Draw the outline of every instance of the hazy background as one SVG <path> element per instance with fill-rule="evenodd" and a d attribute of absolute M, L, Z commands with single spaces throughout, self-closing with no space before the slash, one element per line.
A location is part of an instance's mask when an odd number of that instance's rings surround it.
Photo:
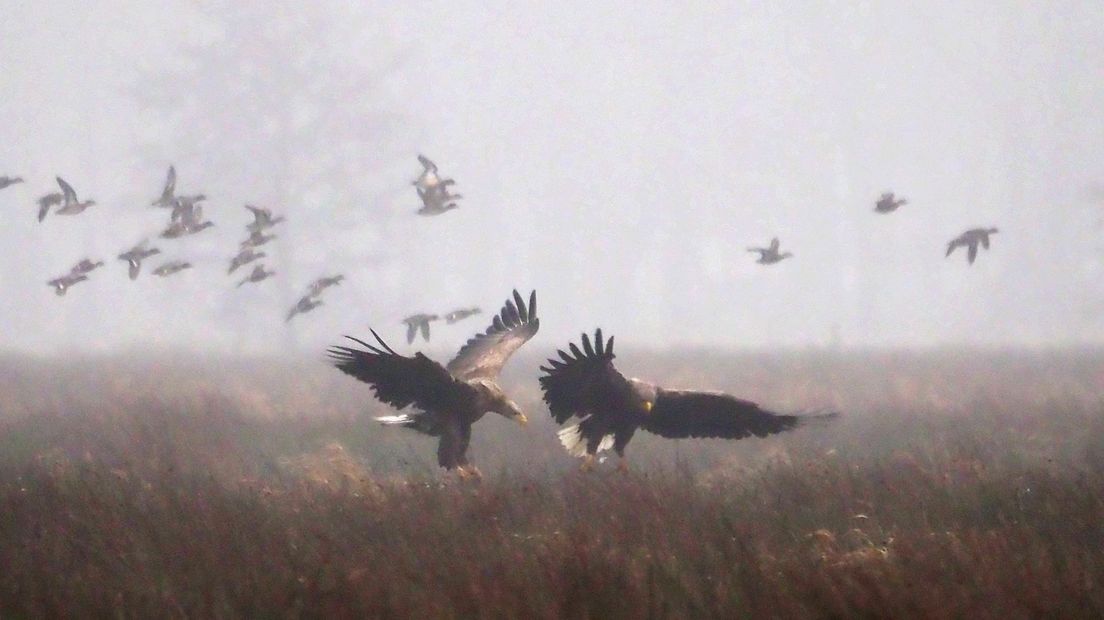
<path fill-rule="evenodd" d="M 600 325 L 628 344 L 738 346 L 1099 344 L 1104 338 L 1101 225 L 1104 203 L 1104 4 L 1087 2 L 792 3 L 785 8 L 746 3 L 557 2 L 553 3 L 409 2 L 354 8 L 343 2 L 54 2 L 9 2 L 0 32 L 0 174 L 23 175 L 29 182 L 0 191 L 0 349 L 52 352 L 152 346 L 259 352 L 297 347 L 313 355 L 341 333 L 366 334 L 369 324 L 401 343 L 403 315 L 475 304 L 492 311 L 514 287 L 539 289 L 543 328 L 536 341 L 545 348 Z M 189 258 L 197 269 L 165 280 L 147 276 L 129 282 L 117 254 L 162 229 L 168 213 L 146 206 L 158 195 L 169 163 L 179 170 L 178 193 L 207 193 L 205 212 L 218 227 L 183 240 L 156 240 L 167 258 Z M 224 271 L 250 219 L 244 202 L 267 205 L 289 217 L 267 249 L 278 278 L 238 289 Z M 461 209 L 432 219 L 414 216 L 418 152 L 431 156 L 464 196 Z M 100 204 L 79 216 L 35 222 L 35 198 L 54 189 L 55 173 Z M 326 305 L 286 326 L 282 318 L 311 279 L 339 271 L 350 279 L 325 295 Z M 1000 226 L 992 248 L 968 268 L 962 251 L 944 260 L 945 242 L 970 226 Z M 60 299 L 44 284 L 87 255 L 109 264 Z M 744 249 L 778 236 L 796 258 L 771 267 L 758 266 Z M 452 349 L 486 323 L 487 316 L 448 327 L 435 323 L 433 349 Z M 889 217 L 872 213 L 875 198 L 891 188 L 911 202 Z"/>

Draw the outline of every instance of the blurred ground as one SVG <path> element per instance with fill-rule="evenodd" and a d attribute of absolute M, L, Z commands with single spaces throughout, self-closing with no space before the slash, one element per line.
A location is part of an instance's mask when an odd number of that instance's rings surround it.
<path fill-rule="evenodd" d="M 1011 351 L 728 354 L 706 351 L 661 354 L 625 349 L 618 356 L 623 371 L 673 386 L 723 389 L 780 410 L 836 408 L 845 414 L 837 423 L 764 440 L 672 442 L 638 434 L 628 449 L 633 472 L 580 475 L 557 443 L 534 380 L 538 357 L 518 355 L 502 382 L 535 422 L 526 430 L 490 414 L 475 427 L 474 456 L 487 478 L 480 484 L 460 484 L 436 471 L 432 440 L 369 424 L 366 414 L 386 411 L 370 400 L 368 389 L 317 361 L 151 356 L 88 357 L 61 361 L 21 357 L 0 358 L 0 567 L 0 616 L 114 615 L 129 616 L 609 617 L 1102 616 L 1104 605 L 1104 353 Z"/>

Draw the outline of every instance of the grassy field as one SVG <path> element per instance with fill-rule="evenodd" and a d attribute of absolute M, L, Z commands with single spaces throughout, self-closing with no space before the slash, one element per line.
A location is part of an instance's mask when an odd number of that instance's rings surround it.
<path fill-rule="evenodd" d="M 845 414 L 835 423 L 764 440 L 672 442 L 638 434 L 628 449 L 633 471 L 620 475 L 609 464 L 583 475 L 559 446 L 535 385 L 536 357 L 519 356 L 502 381 L 534 421 L 527 430 L 491 415 L 475 427 L 474 456 L 486 476 L 482 483 L 460 483 L 436 471 L 432 440 L 369 424 L 367 414 L 385 411 L 369 400 L 367 388 L 320 364 L 179 356 L 86 358 L 63 361 L 0 357 L 0 616 L 556 618 L 739 617 L 1104 617 L 1104 354 L 1096 352 L 802 353 L 763 355 L 684 352 L 680 355 L 621 351 L 622 370 L 675 387 L 721 388 L 783 410 L 834 407 Z"/>

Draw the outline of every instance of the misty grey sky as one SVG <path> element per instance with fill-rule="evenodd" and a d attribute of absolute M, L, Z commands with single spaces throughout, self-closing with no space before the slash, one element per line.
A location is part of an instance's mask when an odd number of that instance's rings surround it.
<path fill-rule="evenodd" d="M 140 96 L 148 75 L 189 62 L 189 47 L 265 40 L 262 26 L 223 30 L 221 3 L 23 2 L 0 23 L 0 174 L 21 174 L 29 182 L 0 191 L 0 241 L 7 252 L 0 270 L 0 348 L 49 352 L 151 344 L 256 351 L 297 343 L 311 352 L 343 333 L 363 334 L 371 324 L 401 343 L 401 317 L 416 311 L 443 312 L 461 304 L 496 308 L 513 287 L 539 289 L 543 320 L 537 346 L 548 347 L 600 325 L 626 344 L 744 346 L 825 344 L 834 330 L 849 344 L 1098 343 L 1104 338 L 1101 225 L 1104 156 L 1104 6 L 1099 2 L 754 3 L 551 2 L 542 3 L 408 2 L 377 9 L 273 3 L 271 12 L 291 21 L 333 10 L 344 30 L 314 32 L 289 53 L 309 67 L 322 56 L 346 56 L 369 71 L 397 57 L 397 65 L 370 95 L 389 120 L 378 142 L 352 149 L 371 165 L 324 182 L 345 194 L 302 191 L 295 204 L 277 204 L 271 181 L 250 175 L 268 154 L 250 141 L 257 127 L 225 128 L 219 145 L 197 148 L 174 133 L 164 115 Z M 198 269 L 174 279 L 128 281 L 116 254 L 160 229 L 165 213 L 145 207 L 158 193 L 168 163 L 177 164 L 182 190 L 206 192 L 215 229 L 185 240 L 160 242 L 169 258 L 192 258 Z M 235 289 L 224 268 L 249 217 L 241 204 L 261 202 L 287 214 L 275 267 L 290 284 Z M 463 208 L 433 219 L 415 216 L 416 153 L 429 154 L 458 185 Z M 35 197 L 52 190 L 55 173 L 101 204 L 79 216 L 34 222 Z M 338 270 L 350 276 L 317 311 L 286 327 L 282 315 L 313 276 Z M 946 242 L 968 227 L 999 225 L 992 249 L 969 268 L 962 253 L 943 259 Z M 60 299 L 43 284 L 86 255 L 107 259 L 108 267 Z M 487 317 L 435 330 L 434 349 L 452 350 L 485 324 Z M 763 268 L 744 249 L 774 237 L 797 257 Z M 874 199 L 891 188 L 911 202 L 889 217 L 872 213 Z M 181 82 L 179 96 L 216 100 L 221 96 Z"/>

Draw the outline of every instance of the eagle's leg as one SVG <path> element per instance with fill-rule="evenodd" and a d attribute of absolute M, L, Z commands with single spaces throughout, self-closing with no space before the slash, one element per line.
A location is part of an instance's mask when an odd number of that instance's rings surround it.
<path fill-rule="evenodd" d="M 625 454 L 625 448 L 635 433 L 637 427 L 629 427 L 621 430 L 615 434 L 613 448 L 619 458 L 617 469 L 620 473 L 625 473 L 629 472 L 627 460 Z"/>
<path fill-rule="evenodd" d="M 482 475 L 480 471 L 476 466 L 468 464 L 460 465 L 456 468 L 458 476 L 463 480 L 479 481 L 482 479 Z"/>
<path fill-rule="evenodd" d="M 589 419 L 580 424 L 580 429 L 586 439 L 586 452 L 583 458 L 583 462 L 580 468 L 582 472 L 587 472 L 595 468 L 597 464 L 597 454 L 602 447 L 602 443 L 607 433 L 603 427 L 586 423 L 593 421 L 594 417 Z"/>

